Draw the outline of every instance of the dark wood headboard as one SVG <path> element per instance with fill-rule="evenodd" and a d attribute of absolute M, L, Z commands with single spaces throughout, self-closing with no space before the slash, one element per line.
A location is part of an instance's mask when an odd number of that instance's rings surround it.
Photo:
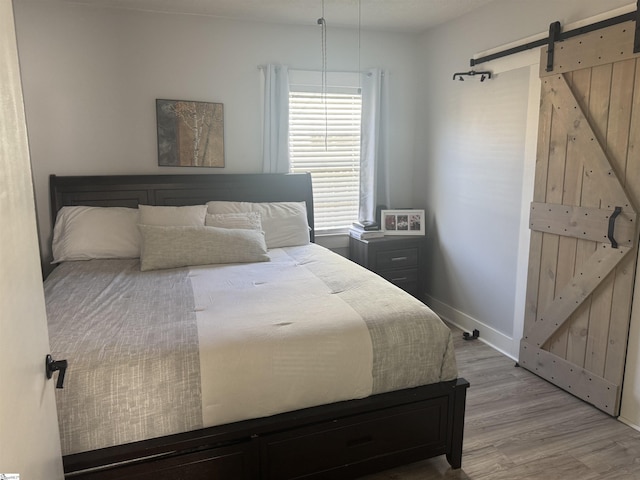
<path fill-rule="evenodd" d="M 314 222 L 311 174 L 194 174 L 192 175 L 126 175 L 104 176 L 50 176 L 50 184 L 52 223 L 54 225 L 57 213 L 62 206 L 115 206 L 136 208 L 139 204 L 177 206 L 204 204 L 209 201 L 280 202 L 289 201 L 306 201 L 311 241 L 314 241 Z"/>

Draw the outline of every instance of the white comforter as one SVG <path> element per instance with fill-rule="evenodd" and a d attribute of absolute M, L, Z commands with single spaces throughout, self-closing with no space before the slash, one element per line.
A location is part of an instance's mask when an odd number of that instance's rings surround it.
<path fill-rule="evenodd" d="M 324 248 L 314 245 L 269 250 L 271 262 L 196 267 L 140 273 L 137 260 L 96 260 L 64 263 L 45 282 L 52 350 L 55 357 L 69 359 L 66 387 L 56 392 L 64 455 L 88 450 L 349 399 L 456 378 L 457 374 L 450 331 L 428 307 L 378 276 Z"/>

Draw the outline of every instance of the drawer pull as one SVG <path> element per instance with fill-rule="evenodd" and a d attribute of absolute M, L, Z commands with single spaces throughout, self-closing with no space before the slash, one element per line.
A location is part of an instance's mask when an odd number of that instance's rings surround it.
<path fill-rule="evenodd" d="M 391 281 L 393 282 L 397 282 L 406 281 L 407 279 L 407 277 L 401 277 L 397 278 L 392 278 Z"/>
<path fill-rule="evenodd" d="M 391 261 L 406 261 L 407 259 L 407 257 L 406 256 L 403 256 L 399 257 L 395 257 L 391 258 Z"/>
<path fill-rule="evenodd" d="M 349 447 L 355 447 L 364 445 L 373 442 L 373 437 L 370 435 L 365 435 L 365 436 L 348 440 L 347 439 L 346 446 Z"/>

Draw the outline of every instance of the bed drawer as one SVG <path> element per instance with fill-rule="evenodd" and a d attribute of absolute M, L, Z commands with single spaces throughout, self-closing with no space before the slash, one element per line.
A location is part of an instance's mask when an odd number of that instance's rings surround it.
<path fill-rule="evenodd" d="M 376 262 L 378 270 L 381 271 L 386 269 L 390 269 L 410 267 L 417 267 L 418 263 L 418 248 L 405 248 L 407 249 L 402 249 L 381 251 L 377 253 Z"/>
<path fill-rule="evenodd" d="M 389 462 L 391 457 L 411 458 L 412 452 L 417 452 L 425 448 L 446 450 L 446 432 L 447 402 L 446 398 L 437 398 L 423 402 L 389 409 L 387 415 L 375 419 L 368 415 L 363 415 L 343 421 L 336 421 L 290 432 L 269 436 L 262 438 L 261 455 L 266 478 L 274 480 L 304 478 L 350 478 L 348 472 L 360 474 L 367 471 L 366 463 Z M 342 470 L 339 477 L 333 470 L 346 465 L 353 469 Z"/>
<path fill-rule="evenodd" d="M 85 473 L 66 478 L 74 480 L 174 480 L 178 479 L 199 480 L 245 480 L 254 479 L 258 477 L 257 464 L 258 449 L 254 442 L 246 441 L 235 445 L 179 455 L 167 458 L 160 458 L 147 462 Z"/>

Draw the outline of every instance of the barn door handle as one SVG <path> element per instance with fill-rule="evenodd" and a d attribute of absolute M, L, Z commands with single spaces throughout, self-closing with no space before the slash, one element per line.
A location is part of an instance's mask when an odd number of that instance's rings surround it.
<path fill-rule="evenodd" d="M 612 248 L 618 248 L 618 244 L 614 237 L 614 233 L 615 223 L 617 216 L 621 213 L 622 207 L 617 206 L 609 218 L 608 227 L 608 239 L 610 240 Z"/>
<path fill-rule="evenodd" d="M 46 357 L 46 366 L 45 364 L 47 378 L 51 379 L 55 371 L 59 371 L 56 388 L 61 389 L 63 388 L 64 379 L 66 371 L 68 364 L 67 360 L 54 361 L 51 355 L 49 353 Z"/>

